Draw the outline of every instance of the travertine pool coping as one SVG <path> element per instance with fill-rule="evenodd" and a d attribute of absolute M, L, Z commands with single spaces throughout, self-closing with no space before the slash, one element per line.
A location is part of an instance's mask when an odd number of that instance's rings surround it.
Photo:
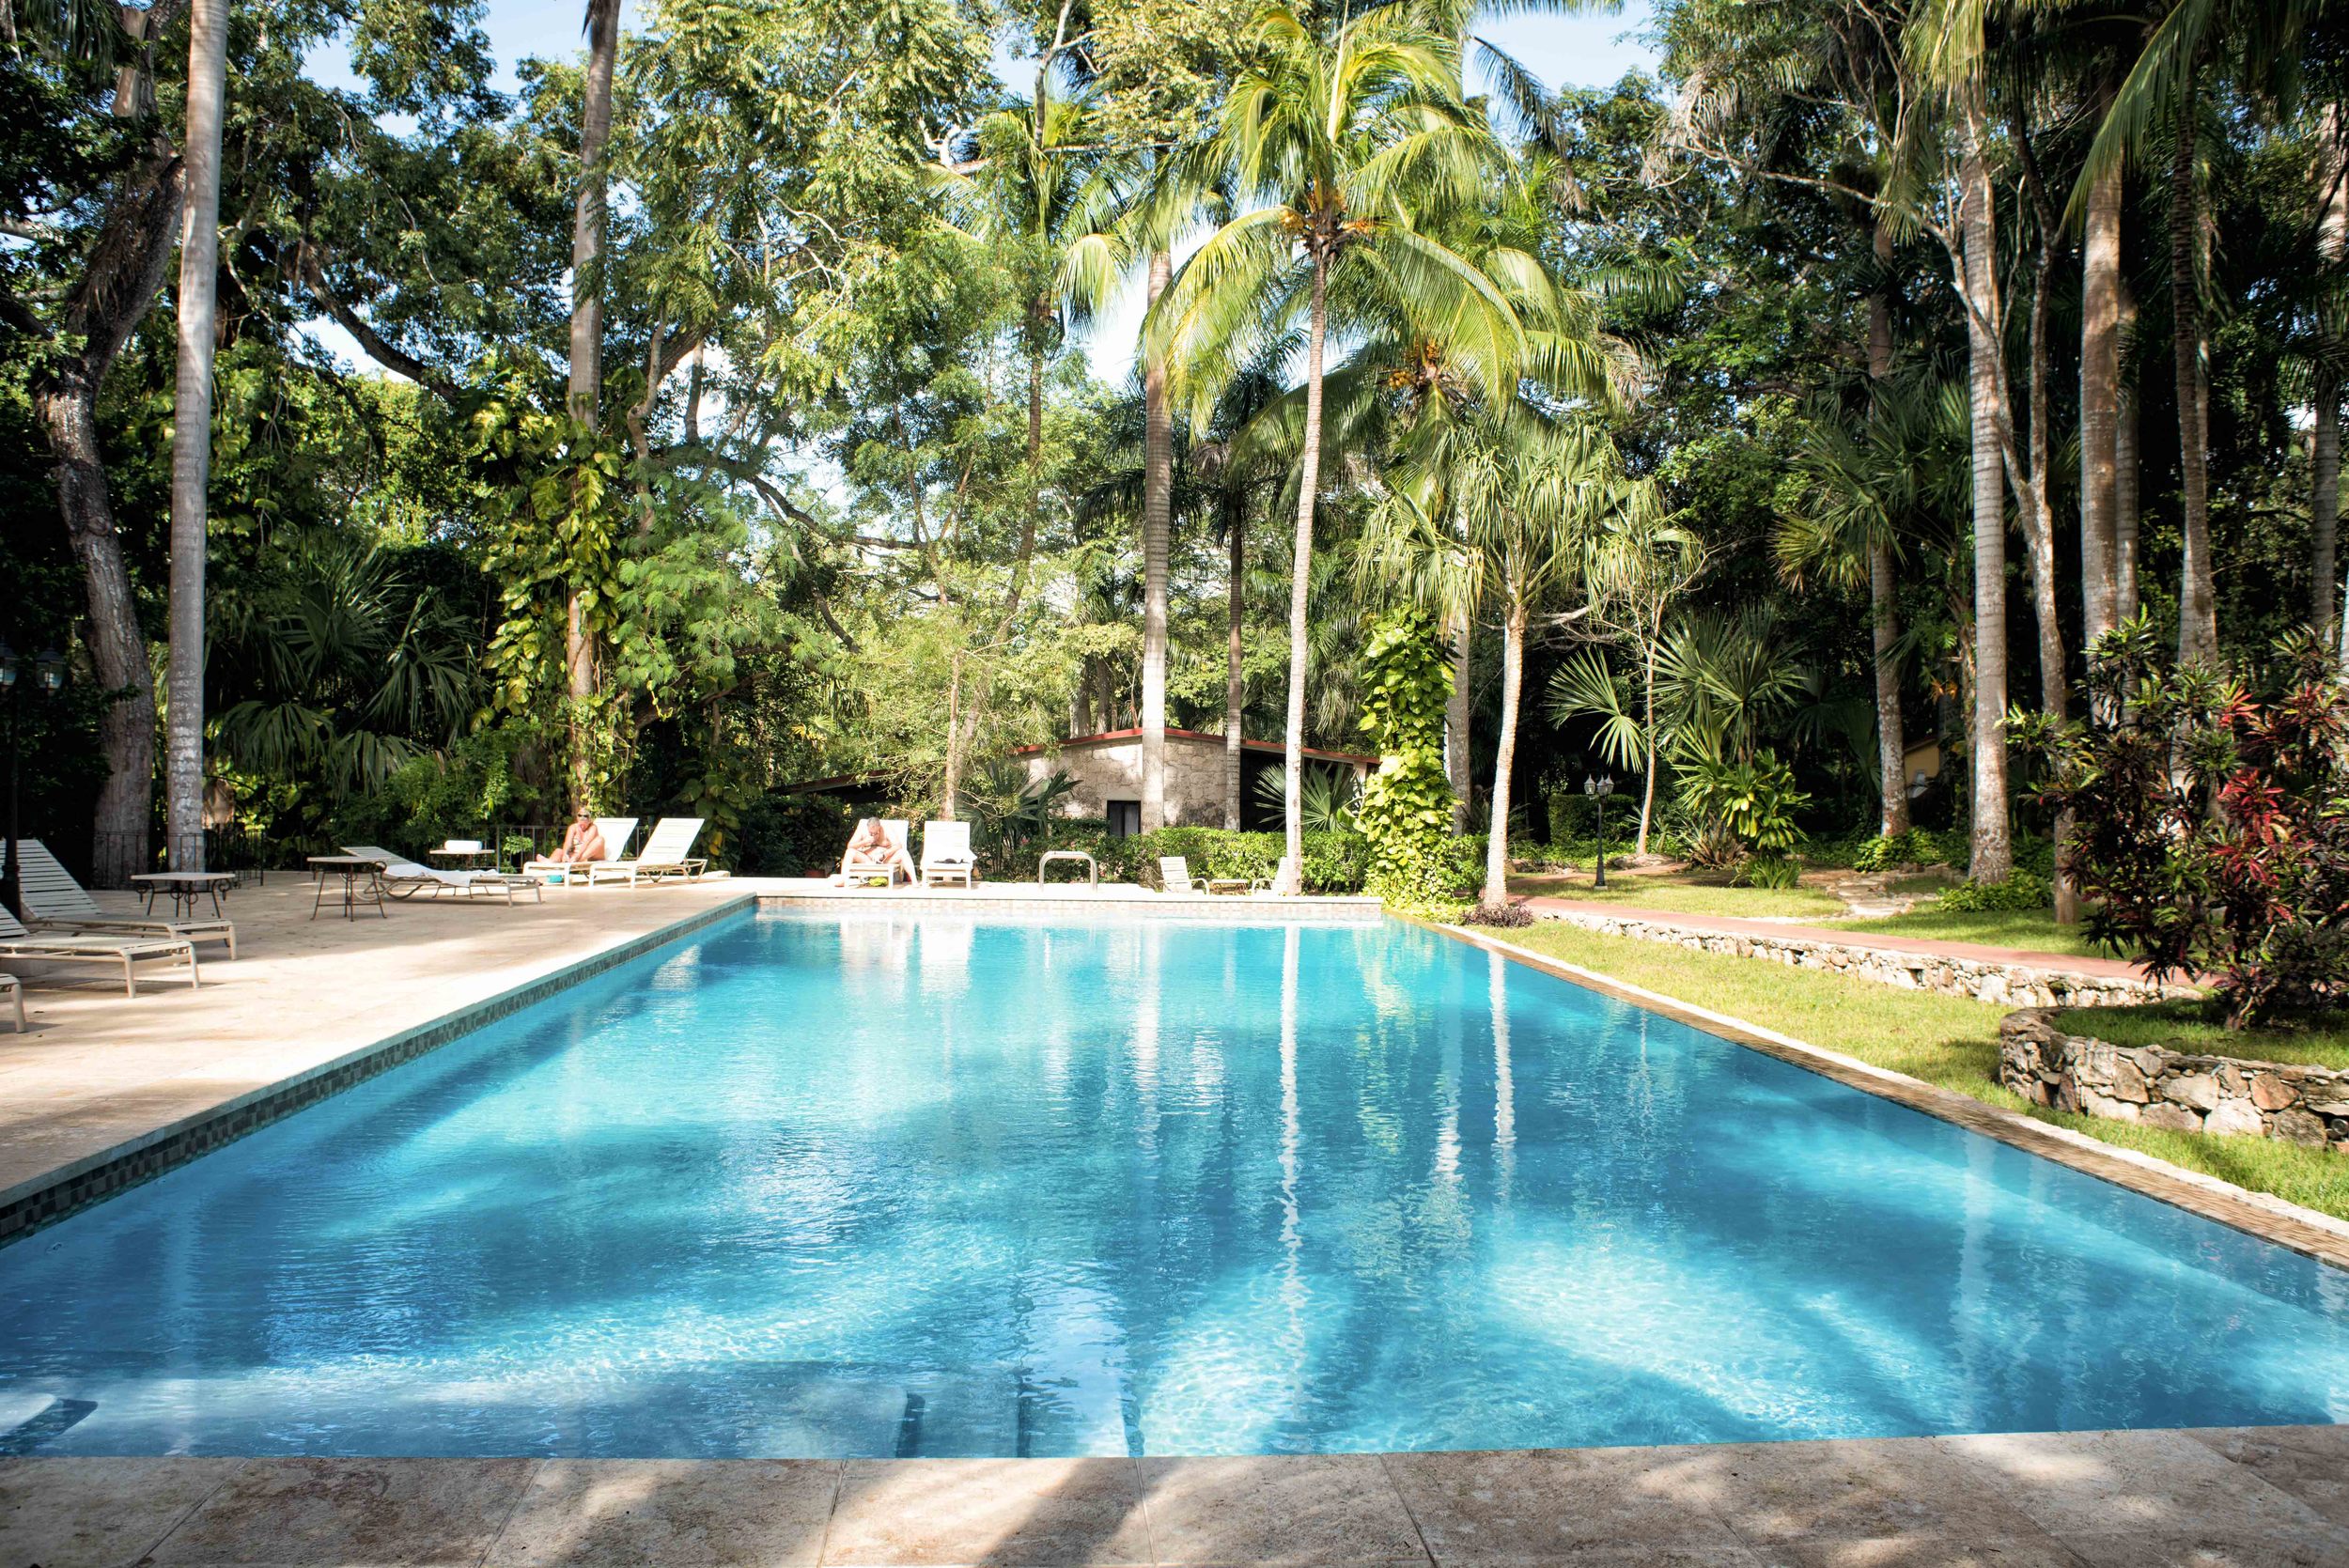
<path fill-rule="evenodd" d="M 1142 1565 L 1670 1568 L 1880 1568 L 1996 1563 L 2016 1568 L 2339 1564 L 2349 1560 L 2349 1427 L 2301 1427 L 2106 1432 L 1483 1452 L 1274 1457 L 821 1461 L 735 1460 L 72 1458 L 0 1460 L 0 1562 L 58 1568 L 244 1564 L 306 1568 L 393 1563 L 507 1568 L 635 1564 L 838 1565 L 842 1568 L 1064 1568 Z"/>

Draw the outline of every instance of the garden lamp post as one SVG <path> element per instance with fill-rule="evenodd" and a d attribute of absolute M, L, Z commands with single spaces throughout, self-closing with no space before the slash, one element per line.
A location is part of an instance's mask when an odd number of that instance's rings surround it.
<path fill-rule="evenodd" d="M 1604 827 L 1604 800 L 1615 788 L 1611 776 L 1600 777 L 1586 776 L 1583 786 L 1586 795 L 1594 799 L 1597 814 L 1597 846 L 1594 890 L 1603 890 L 1606 886 L 1606 855 Z"/>
<path fill-rule="evenodd" d="M 19 801 L 21 677 L 26 673 L 24 662 L 5 641 L 0 641 L 0 691 L 5 691 L 8 711 L 8 800 L 5 847 L 0 849 L 0 904 L 20 920 L 25 914 L 21 891 Z M 30 673 L 45 695 L 53 694 L 64 686 L 65 660 L 53 650 L 46 650 L 32 660 Z"/>

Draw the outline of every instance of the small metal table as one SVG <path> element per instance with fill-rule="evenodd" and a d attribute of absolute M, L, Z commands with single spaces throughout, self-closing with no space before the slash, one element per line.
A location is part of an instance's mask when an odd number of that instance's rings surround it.
<path fill-rule="evenodd" d="M 385 862 L 360 855 L 307 856 L 307 863 L 319 874 L 312 920 L 322 907 L 327 873 L 338 873 L 342 879 L 342 907 L 347 920 L 355 917 L 355 908 L 372 904 L 384 918 L 388 918 L 385 889 L 381 877 Z"/>
<path fill-rule="evenodd" d="M 237 874 L 226 872 L 194 872 L 180 871 L 133 875 L 130 879 L 145 896 L 145 911 L 150 915 L 156 896 L 161 893 L 171 897 L 174 918 L 194 916 L 197 899 L 209 895 L 215 917 L 222 915 L 221 899 L 223 893 L 237 881 Z"/>
<path fill-rule="evenodd" d="M 498 869 L 499 852 L 483 845 L 469 848 L 444 846 L 429 849 L 427 856 L 434 862 L 461 869 Z"/>
<path fill-rule="evenodd" d="M 1046 884 L 1046 873 L 1050 865 L 1056 862 L 1081 862 L 1087 874 L 1088 885 L 1097 887 L 1097 867 L 1094 858 L 1089 852 L 1072 849 L 1044 851 L 1039 861 L 1038 875 L 1038 886 Z"/>

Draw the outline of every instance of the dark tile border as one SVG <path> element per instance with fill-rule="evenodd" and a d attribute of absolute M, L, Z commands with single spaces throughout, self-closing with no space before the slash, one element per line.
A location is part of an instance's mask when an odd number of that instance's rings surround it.
<path fill-rule="evenodd" d="M 1497 939 L 1462 928 L 1416 920 L 1411 923 L 1557 978 L 1665 1016 L 1711 1034 L 1972 1131 L 2343 1270 L 2349 1270 L 2349 1234 L 2325 1222 L 2326 1217 L 2169 1164 L 2153 1157 L 2118 1149 L 1936 1085 L 1812 1046 Z"/>
<path fill-rule="evenodd" d="M 494 996 L 409 1029 L 104 1151 L 33 1179 L 33 1188 L 0 1204 L 0 1247 L 7 1247 L 64 1218 L 166 1172 L 591 978 L 756 907 L 756 895 L 748 893 L 697 911 Z"/>

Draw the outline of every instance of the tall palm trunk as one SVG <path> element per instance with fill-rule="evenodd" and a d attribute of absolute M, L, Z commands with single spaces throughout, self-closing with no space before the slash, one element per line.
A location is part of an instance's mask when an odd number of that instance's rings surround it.
<path fill-rule="evenodd" d="M 1316 248 L 1313 256 L 1306 384 L 1306 403 L 1293 561 L 1289 623 L 1290 653 L 1284 746 L 1284 862 L 1274 892 L 1291 894 L 1301 892 L 1302 824 L 1302 755 L 1308 663 L 1308 604 L 1313 556 L 1313 531 L 1317 496 L 1323 414 L 1323 373 L 1327 316 L 1328 254 Z"/>
<path fill-rule="evenodd" d="M 2311 448 L 2311 580 L 2310 624 L 2323 638 L 2335 636 L 2335 595 L 2339 580 L 2338 534 L 2341 389 L 2339 364 L 2341 345 L 2330 299 L 2325 299 L 2318 309 L 2318 353 L 2311 393 L 2313 430 Z M 2321 115 L 2315 172 L 2322 204 L 2317 243 L 2327 296 L 2337 287 L 2344 253 L 2349 250 L 2349 181 L 2344 181 L 2341 115 L 2339 104 L 2326 104 Z"/>
<path fill-rule="evenodd" d="M 2118 282 L 2119 335 L 2118 380 L 2114 403 L 2114 475 L 2113 593 L 2115 624 L 2135 617 L 2139 606 L 2139 569 L 2141 471 L 2139 393 L 2130 370 L 2128 349 L 2139 313 L 2134 294 L 2124 273 Z"/>
<path fill-rule="evenodd" d="M 165 789 L 168 863 L 173 870 L 203 870 L 205 597 L 208 485 L 215 335 L 222 122 L 224 106 L 227 0 L 194 0 L 183 156 L 185 178 L 177 323 L 177 375 L 171 491 Z"/>
<path fill-rule="evenodd" d="M 572 252 L 573 308 L 569 324 L 568 409 L 571 419 L 592 436 L 599 423 L 602 265 L 607 176 L 603 161 L 612 119 L 612 86 L 616 58 L 619 0 L 588 0 L 586 14 L 589 55 L 583 85 L 581 171 L 575 204 Z M 595 763 L 585 711 L 599 688 L 598 653 L 586 615 L 583 583 L 572 582 L 567 593 L 565 644 L 572 782 L 575 805 L 589 804 Z"/>
<path fill-rule="evenodd" d="M 1226 532 L 1229 555 L 1227 592 L 1227 667 L 1223 817 L 1226 830 L 1237 831 L 1242 825 L 1243 797 L 1244 627 L 1246 509 L 1244 500 L 1226 494 Z"/>
<path fill-rule="evenodd" d="M 1453 682 L 1445 711 L 1445 757 L 1447 777 L 1455 795 L 1454 832 L 1467 831 L 1472 790 L 1470 681 L 1472 674 L 1473 620 L 1464 614 L 1444 628 L 1454 650 Z"/>
<path fill-rule="evenodd" d="M 1644 862 L 1647 852 L 1656 795 L 1658 754 L 1656 686 L 1657 682 L 1657 643 L 1653 637 L 1646 640 L 1643 694 L 1643 717 L 1645 736 L 1645 763 L 1642 797 L 1635 842 L 1634 860 Z M 1603 837 L 1598 849 L 1604 855 Z"/>
<path fill-rule="evenodd" d="M 1142 690 L 1142 734 L 1141 827 L 1144 832 L 1165 826 L 1166 743 L 1166 695 L 1172 463 L 1172 436 L 1167 396 L 1167 371 L 1162 355 L 1152 355 L 1144 369 L 1145 436 L 1143 510 L 1143 612 Z M 1153 249 L 1148 263 L 1147 298 L 1154 307 L 1171 278 L 1172 257 L 1166 250 Z"/>
<path fill-rule="evenodd" d="M 2200 213 L 2195 185 L 2196 127 L 2195 73 L 2189 69 L 2176 114 L 2173 139 L 2169 217 L 2174 363 L 2179 415 L 2183 535 L 2179 608 L 2179 656 L 2182 662 L 2215 659 L 2217 643 L 2209 519 L 2207 390 L 2202 358 L 2204 347 L 2197 272 Z"/>
<path fill-rule="evenodd" d="M 1907 831 L 1910 822 L 1906 780 L 1906 745 L 1897 655 L 1898 632 L 1894 565 L 1890 539 L 1871 538 L 1868 550 L 1875 713 L 1878 735 L 1880 788 L 1880 834 L 1889 837 Z M 1868 361 L 1871 381 L 1880 386 L 1890 376 L 1892 354 L 1890 302 L 1880 283 L 1869 298 Z M 1879 225 L 1874 243 L 1878 268 L 1890 267 L 1891 236 Z M 1647 810 L 1643 800 L 1640 853 L 1643 854 Z"/>
<path fill-rule="evenodd" d="M 1486 877 L 1481 901 L 1487 906 L 1507 903 L 1508 828 L 1517 725 L 1519 709 L 1527 611 L 1512 585 L 1503 628 L 1501 708 L 1495 739 L 1496 754 L 1487 840 Z"/>
<path fill-rule="evenodd" d="M 1969 749 L 1972 753 L 1970 875 L 1979 881 L 2002 881 L 2012 871 L 2004 722 L 2007 695 L 2006 607 L 2003 459 L 1996 427 L 2001 393 L 1993 270 L 1998 266 L 1989 177 L 1978 147 L 1969 142 L 1961 164 L 1961 223 L 1968 324 L 1973 495 L 1975 665 Z"/>
<path fill-rule="evenodd" d="M 2118 438 L 2121 365 L 2121 226 L 2123 191 L 2118 164 L 2092 179 L 2088 194 L 2082 257 L 2081 365 L 2079 373 L 2081 472 L 2080 529 L 2084 644 L 2090 645 L 2115 625 L 2118 613 L 2117 579 Z"/>

